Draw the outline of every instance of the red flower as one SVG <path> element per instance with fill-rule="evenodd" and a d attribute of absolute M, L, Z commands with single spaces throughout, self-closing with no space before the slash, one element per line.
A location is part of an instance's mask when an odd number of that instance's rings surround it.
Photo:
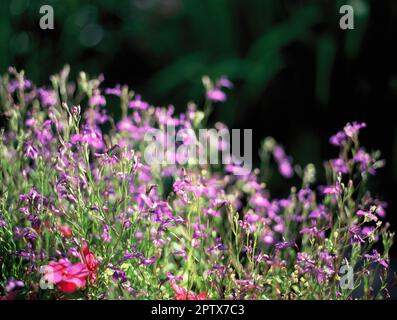
<path fill-rule="evenodd" d="M 72 293 L 79 289 L 83 288 L 86 284 L 86 278 L 89 273 L 87 266 L 85 264 L 81 263 L 72 264 L 69 260 L 65 259 L 60 259 L 59 261 L 55 261 L 49 262 L 48 266 L 45 268 L 44 273 L 45 278 L 48 282 L 56 284 L 58 289 L 64 292 L 68 293 Z"/>
<path fill-rule="evenodd" d="M 96 275 L 95 272 L 99 264 L 98 260 L 95 257 L 93 253 L 88 250 L 88 246 L 86 242 L 84 241 L 83 243 L 82 250 L 84 257 L 84 262 L 86 265 L 89 271 L 90 281 L 92 282 L 96 279 Z"/>
<path fill-rule="evenodd" d="M 70 227 L 66 225 L 64 226 L 58 226 L 59 231 L 63 234 L 64 237 L 69 238 L 72 236 L 72 232 Z"/>
<path fill-rule="evenodd" d="M 196 294 L 192 292 L 186 290 L 188 289 L 183 288 L 175 283 L 175 280 L 171 280 L 170 283 L 173 289 L 174 289 L 175 297 L 176 300 L 208 300 L 208 293 L 206 292 L 202 292 L 196 295 Z"/>

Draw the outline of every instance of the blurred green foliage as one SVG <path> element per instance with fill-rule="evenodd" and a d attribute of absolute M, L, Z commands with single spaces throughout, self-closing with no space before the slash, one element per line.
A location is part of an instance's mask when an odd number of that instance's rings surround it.
<path fill-rule="evenodd" d="M 345 54 L 351 59 L 358 53 L 368 15 L 369 6 L 367 0 L 340 1 L 330 0 L 317 1 L 211 0 L 101 0 L 92 1 L 76 0 L 61 1 L 57 0 L 11 0 L 1 2 L 0 19 L 0 51 L 2 55 L 0 66 L 2 73 L 9 64 L 24 68 L 33 80 L 43 82 L 64 64 L 69 62 L 75 72 L 82 69 L 95 74 L 102 72 L 111 79 L 129 82 L 155 103 L 167 103 L 183 104 L 189 99 L 198 99 L 202 93 L 200 78 L 204 73 L 214 77 L 225 74 L 238 84 L 238 96 L 229 100 L 228 105 L 220 115 L 223 121 L 230 123 L 239 115 L 238 105 L 251 106 L 257 102 L 266 86 L 285 66 L 283 51 L 289 44 L 302 43 L 316 51 L 316 95 L 320 102 L 327 103 L 329 96 L 329 84 L 333 62 L 341 35 L 339 27 L 339 7 L 347 2 L 357 8 L 355 15 L 356 28 L 343 37 Z M 55 14 L 55 30 L 39 30 L 39 7 L 44 4 L 52 4 Z"/>

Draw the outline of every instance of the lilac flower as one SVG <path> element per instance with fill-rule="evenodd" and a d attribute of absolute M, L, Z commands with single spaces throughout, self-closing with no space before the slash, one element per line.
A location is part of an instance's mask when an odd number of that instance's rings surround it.
<path fill-rule="evenodd" d="M 141 261 L 141 263 L 143 266 L 147 266 L 153 264 L 155 262 L 155 258 L 154 256 L 150 256 L 152 257 L 145 259 L 147 258 L 143 258 Z"/>
<path fill-rule="evenodd" d="M 368 171 L 370 174 L 375 175 L 376 173 L 376 171 L 371 165 L 374 161 L 371 156 L 367 153 L 365 152 L 363 148 L 360 148 L 355 155 L 353 159 L 355 163 L 357 163 L 359 167 L 359 169 L 363 172 Z"/>
<path fill-rule="evenodd" d="M 262 239 L 264 243 L 270 245 L 274 243 L 274 239 L 273 232 L 269 231 L 268 231 L 263 235 Z"/>
<path fill-rule="evenodd" d="M 278 165 L 278 168 L 281 175 L 286 178 L 291 178 L 294 174 L 292 166 L 291 161 L 286 155 L 284 150 L 282 146 L 278 145 L 275 145 L 273 149 L 273 156 Z"/>
<path fill-rule="evenodd" d="M 179 250 L 175 251 L 172 251 L 171 254 L 184 257 L 186 260 L 187 258 L 187 254 L 185 250 Z"/>
<path fill-rule="evenodd" d="M 273 155 L 275 159 L 277 162 L 281 162 L 286 156 L 285 152 L 282 146 L 278 145 L 276 145 L 273 150 Z"/>
<path fill-rule="evenodd" d="M 360 244 L 365 243 L 364 238 L 363 240 L 363 235 L 362 230 L 359 226 L 355 225 L 352 225 L 349 229 L 349 233 L 351 237 L 351 241 L 352 245 L 354 243 Z"/>
<path fill-rule="evenodd" d="M 386 212 L 385 210 L 387 206 L 387 204 L 388 203 L 377 200 L 375 200 L 375 205 L 377 206 L 376 211 L 377 215 L 382 218 L 386 216 Z"/>
<path fill-rule="evenodd" d="M 312 219 L 318 219 L 323 218 L 321 219 L 329 220 L 330 218 L 329 214 L 326 210 L 325 206 L 321 204 L 308 215 L 309 218 Z"/>
<path fill-rule="evenodd" d="M 341 186 L 338 180 L 334 186 L 329 186 L 321 187 L 320 189 L 324 195 L 341 195 L 343 191 Z"/>
<path fill-rule="evenodd" d="M 321 251 L 319 255 L 319 258 L 328 265 L 332 265 L 336 257 L 334 254 L 331 254 L 327 251 Z"/>
<path fill-rule="evenodd" d="M 270 203 L 269 203 L 268 199 L 267 199 L 262 195 L 258 193 L 255 193 L 250 199 L 250 204 L 255 207 L 268 208 Z"/>
<path fill-rule="evenodd" d="M 364 238 L 371 237 L 369 236 L 374 236 L 374 240 L 375 238 L 376 242 L 379 237 L 376 235 L 375 237 L 374 230 L 375 232 L 375 227 L 371 226 L 364 226 L 362 229 L 362 234 Z"/>
<path fill-rule="evenodd" d="M 304 228 L 300 230 L 300 234 L 305 234 L 314 235 L 322 238 L 323 236 L 324 238 L 324 230 L 320 230 L 316 228 L 318 227 L 313 226 L 315 227 L 308 228 Z"/>
<path fill-rule="evenodd" d="M 4 218 L 0 216 L 0 228 L 3 228 L 7 226 L 7 224 Z"/>
<path fill-rule="evenodd" d="M 377 222 L 378 221 L 378 217 L 375 215 L 369 212 L 361 210 L 359 210 L 355 213 L 359 216 L 363 216 L 369 220 L 369 221 L 373 221 Z"/>
<path fill-rule="evenodd" d="M 225 93 L 221 90 L 222 87 L 231 89 L 233 86 L 232 82 L 229 80 L 224 76 L 223 76 L 217 80 L 215 85 L 214 87 L 210 86 L 207 86 L 207 90 L 206 95 L 207 99 L 214 102 L 222 102 L 226 101 L 227 98 Z"/>
<path fill-rule="evenodd" d="M 121 96 L 121 89 L 120 85 L 117 85 L 113 88 L 106 88 L 105 90 L 105 94 L 119 96 Z"/>
<path fill-rule="evenodd" d="M 309 272 L 309 271 L 313 270 L 315 265 L 315 261 L 305 252 L 298 252 L 297 255 L 297 262 L 300 266 L 302 268 L 301 271 L 303 273 Z"/>
<path fill-rule="evenodd" d="M 207 208 L 202 211 L 205 213 L 205 214 L 210 216 L 217 217 L 221 216 L 221 212 L 217 210 L 215 210 L 212 208 Z"/>
<path fill-rule="evenodd" d="M 39 154 L 39 150 L 34 146 L 32 141 L 30 141 L 25 144 L 25 152 L 26 156 L 32 159 L 36 159 L 37 158 Z"/>
<path fill-rule="evenodd" d="M 330 137 L 329 142 L 334 145 L 337 146 L 342 146 L 346 141 L 347 137 L 345 133 L 346 132 L 341 131 Z"/>
<path fill-rule="evenodd" d="M 139 95 L 137 95 L 134 100 L 130 101 L 128 104 L 129 108 L 132 108 L 140 110 L 144 110 L 148 109 L 149 105 L 150 104 L 146 102 L 141 100 L 141 96 Z"/>
<path fill-rule="evenodd" d="M 233 83 L 225 76 L 223 76 L 217 80 L 216 85 L 218 87 L 225 87 L 230 89 L 233 88 Z"/>
<path fill-rule="evenodd" d="M 340 173 L 345 174 L 349 173 L 349 170 L 344 160 L 339 158 L 337 159 L 330 160 L 332 169 L 333 169 L 335 173 Z"/>
<path fill-rule="evenodd" d="M 319 267 L 314 269 L 314 273 L 316 277 L 318 282 L 323 283 L 336 272 L 331 268 L 329 266 L 325 266 L 323 267 Z"/>
<path fill-rule="evenodd" d="M 389 262 L 385 259 L 383 259 L 379 253 L 378 253 L 376 249 L 373 249 L 372 254 L 364 254 L 364 257 L 371 262 L 375 262 L 380 264 L 385 269 L 387 269 L 389 265 Z"/>
<path fill-rule="evenodd" d="M 99 92 L 96 92 L 90 97 L 89 101 L 89 105 L 94 106 L 102 106 L 106 105 L 106 101 L 105 97 L 100 94 Z"/>
<path fill-rule="evenodd" d="M 127 117 L 126 117 L 117 123 L 117 128 L 120 132 L 121 131 L 133 132 L 138 129 L 137 128 L 133 123 L 131 119 Z"/>
<path fill-rule="evenodd" d="M 288 159 L 285 159 L 279 163 L 279 171 L 282 176 L 286 178 L 290 178 L 292 177 L 294 173 L 290 162 Z"/>
<path fill-rule="evenodd" d="M 172 280 L 177 281 L 182 281 L 183 279 L 183 277 L 181 276 L 175 276 L 170 272 L 166 272 L 166 276 L 164 280 L 162 280 L 160 285 L 162 286 L 163 285 L 168 281 Z"/>
<path fill-rule="evenodd" d="M 282 250 L 290 247 L 294 245 L 295 244 L 294 241 L 290 240 L 291 241 L 285 241 L 279 242 L 275 244 L 274 245 L 274 246 L 276 250 Z"/>
<path fill-rule="evenodd" d="M 226 101 L 226 94 L 218 88 L 215 88 L 208 90 L 207 94 L 207 98 L 212 101 L 215 102 L 222 102 Z"/>
<path fill-rule="evenodd" d="M 41 88 L 38 90 L 38 94 L 41 100 L 41 102 L 44 106 L 49 107 L 54 106 L 57 102 L 57 98 L 55 92 L 52 90 Z"/>
<path fill-rule="evenodd" d="M 213 265 L 211 269 L 209 269 L 206 273 L 207 276 L 214 275 L 218 276 L 219 277 L 226 277 L 226 275 L 227 267 L 223 265 Z"/>
<path fill-rule="evenodd" d="M 344 131 L 347 136 L 351 138 L 357 135 L 361 129 L 366 127 L 366 123 L 352 122 L 354 123 L 347 123 L 345 127 L 344 126 Z"/>
<path fill-rule="evenodd" d="M 114 271 L 114 272 L 112 276 L 113 280 L 119 282 L 119 283 L 123 283 L 127 282 L 127 278 L 126 273 L 122 270 L 118 268 L 114 267 L 112 268 Z"/>
<path fill-rule="evenodd" d="M 21 83 L 19 80 L 15 79 L 11 81 L 8 86 L 8 90 L 10 93 L 14 93 L 17 89 L 24 89 L 22 90 L 30 89 L 32 86 L 32 84 L 30 80 L 25 80 Z"/>
<path fill-rule="evenodd" d="M 43 145 L 45 146 L 52 140 L 53 136 L 51 128 L 53 121 L 51 120 L 46 120 L 40 127 L 40 128 L 35 129 L 35 133 L 38 141 Z"/>
<path fill-rule="evenodd" d="M 104 224 L 103 227 L 103 232 L 101 236 L 102 239 L 107 242 L 110 242 L 111 240 L 109 233 L 109 228 L 107 224 Z"/>
<path fill-rule="evenodd" d="M 298 198 L 305 208 L 309 208 L 311 203 L 313 199 L 313 193 L 311 189 L 309 188 L 302 188 L 298 193 Z"/>
<path fill-rule="evenodd" d="M 83 129 L 83 133 L 81 134 L 74 134 L 71 138 L 71 142 L 72 144 L 76 144 L 79 142 L 88 144 L 94 148 L 97 149 L 103 149 L 104 145 L 102 137 L 102 133 L 98 127 L 92 127 L 84 126 Z"/>
<path fill-rule="evenodd" d="M 11 292 L 13 291 L 24 287 L 24 282 L 19 280 L 15 280 L 15 279 L 11 277 L 8 281 L 8 282 L 5 288 L 7 292 Z"/>

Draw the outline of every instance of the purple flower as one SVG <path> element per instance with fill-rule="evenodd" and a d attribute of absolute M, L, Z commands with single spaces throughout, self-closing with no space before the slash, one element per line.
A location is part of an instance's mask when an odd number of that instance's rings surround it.
<path fill-rule="evenodd" d="M 290 158 L 287 157 L 284 150 L 282 146 L 278 145 L 276 145 L 273 149 L 273 156 L 278 165 L 278 168 L 281 175 L 286 178 L 291 178 L 294 174 Z"/>
<path fill-rule="evenodd" d="M 156 257 L 152 256 L 151 257 L 147 259 L 145 258 L 141 260 L 141 262 L 143 266 L 147 266 L 154 263 L 155 262 L 155 258 Z"/>
<path fill-rule="evenodd" d="M 294 241 L 290 240 L 291 241 L 285 241 L 279 242 L 275 244 L 274 245 L 275 249 L 278 250 L 282 250 L 286 248 L 288 248 L 294 245 L 295 244 Z"/>
<path fill-rule="evenodd" d="M 375 200 L 375 204 L 377 207 L 376 212 L 379 217 L 385 217 L 386 215 L 386 210 L 385 210 L 387 206 L 387 204 L 386 202 L 382 202 L 378 200 Z"/>
<path fill-rule="evenodd" d="M 25 155 L 30 158 L 33 159 L 37 158 L 39 154 L 39 150 L 34 146 L 32 141 L 30 141 L 25 144 Z"/>
<path fill-rule="evenodd" d="M 0 216 L 0 228 L 3 228 L 7 226 L 7 224 L 4 218 Z"/>
<path fill-rule="evenodd" d="M 110 242 L 111 240 L 109 233 L 109 228 L 107 224 L 104 224 L 103 227 L 103 232 L 101 236 L 102 239 L 107 242 Z"/>
<path fill-rule="evenodd" d="M 281 162 L 286 156 L 285 152 L 282 146 L 276 145 L 273 150 L 273 156 L 277 162 Z"/>
<path fill-rule="evenodd" d="M 375 229 L 375 227 L 369 226 L 364 226 L 362 229 L 362 235 L 366 238 L 370 236 L 375 236 L 375 237 L 373 238 L 377 239 L 379 238 L 377 234 L 376 237 L 374 233 Z"/>
<path fill-rule="evenodd" d="M 320 189 L 324 195 L 341 195 L 343 191 L 341 186 L 339 182 L 335 182 L 337 183 L 333 186 L 329 186 L 321 187 Z"/>
<path fill-rule="evenodd" d="M 311 203 L 313 199 L 313 193 L 311 189 L 309 188 L 302 188 L 298 193 L 298 198 L 305 208 L 309 208 Z"/>
<path fill-rule="evenodd" d="M 363 172 L 368 171 L 370 174 L 375 175 L 376 173 L 375 169 L 371 167 L 371 165 L 374 161 L 371 156 L 367 153 L 365 152 L 363 148 L 360 148 L 355 155 L 353 159 L 356 164 L 357 162 L 359 169 Z"/>
<path fill-rule="evenodd" d="M 90 97 L 89 101 L 89 105 L 94 106 L 102 106 L 106 105 L 106 101 L 105 97 L 99 94 L 99 92 L 96 93 Z"/>
<path fill-rule="evenodd" d="M 15 79 L 11 81 L 10 82 L 8 86 L 8 90 L 10 93 L 14 93 L 17 89 L 24 89 L 22 90 L 30 89 L 32 86 L 32 84 L 30 80 L 23 80 L 22 84 L 19 80 Z"/>
<path fill-rule="evenodd" d="M 149 105 L 149 103 L 141 100 L 141 96 L 139 95 L 137 95 L 134 100 L 130 101 L 128 104 L 129 107 L 132 108 L 140 110 L 144 110 L 148 109 Z"/>
<path fill-rule="evenodd" d="M 122 93 L 120 85 L 117 85 L 113 88 L 106 88 L 105 90 L 105 94 L 119 96 L 121 96 L 121 92 Z"/>
<path fill-rule="evenodd" d="M 112 276 L 113 280 L 119 282 L 119 283 L 123 283 L 127 281 L 127 277 L 124 271 L 118 268 L 114 267 L 113 268 L 114 272 Z"/>
<path fill-rule="evenodd" d="M 300 266 L 302 268 L 301 271 L 303 273 L 309 272 L 309 271 L 313 270 L 314 266 L 315 266 L 315 262 L 307 253 L 303 252 L 298 252 L 297 255 L 297 262 Z"/>
<path fill-rule="evenodd" d="M 90 127 L 86 125 L 86 126 L 83 127 L 82 133 L 76 134 L 75 134 L 71 137 L 70 141 L 72 144 L 83 143 L 89 144 L 91 146 L 97 149 L 103 149 L 104 145 L 102 137 L 102 133 L 98 127 Z"/>
<path fill-rule="evenodd" d="M 24 287 L 24 282 L 19 280 L 17 280 L 11 277 L 8 281 L 8 282 L 5 289 L 6 289 L 7 292 L 11 292 L 13 291 Z"/>
<path fill-rule="evenodd" d="M 233 83 L 225 76 L 223 76 L 217 80 L 216 86 L 219 87 L 225 87 L 230 89 L 233 88 Z"/>
<path fill-rule="evenodd" d="M 131 119 L 127 117 L 126 117 L 117 123 L 117 129 L 120 131 L 134 132 L 137 128 L 136 127 L 133 123 Z"/>
<path fill-rule="evenodd" d="M 352 225 L 349 229 L 349 233 L 351 237 L 351 243 L 356 243 L 361 244 L 365 243 L 362 236 L 363 233 L 361 228 L 360 227 L 356 225 Z"/>
<path fill-rule="evenodd" d="M 382 265 L 383 268 L 386 269 L 388 268 L 389 264 L 388 260 L 382 258 L 380 254 L 378 253 L 376 249 L 375 248 L 372 252 L 372 254 L 365 254 L 364 257 L 371 262 L 376 262 Z"/>
<path fill-rule="evenodd" d="M 284 160 L 280 162 L 279 167 L 279 171 L 282 176 L 286 178 L 291 178 L 293 175 L 294 174 L 292 166 L 289 160 L 288 159 L 284 159 Z"/>
<path fill-rule="evenodd" d="M 313 226 L 315 227 L 308 228 L 304 228 L 300 230 L 300 234 L 304 234 L 315 235 L 321 237 L 325 236 L 324 235 L 324 231 L 322 230 L 317 229 L 317 227 Z"/>
<path fill-rule="evenodd" d="M 322 218 L 327 220 L 330 218 L 329 215 L 326 210 L 325 206 L 321 204 L 322 205 L 320 205 L 310 213 L 308 217 L 311 219 L 318 219 Z"/>
<path fill-rule="evenodd" d="M 375 215 L 369 212 L 361 210 L 359 210 L 355 213 L 359 216 L 363 216 L 368 219 L 368 220 L 377 222 L 378 221 L 378 217 Z"/>
<path fill-rule="evenodd" d="M 183 279 L 183 277 L 181 276 L 175 276 L 170 272 L 166 272 L 166 276 L 164 280 L 162 280 L 160 285 L 164 285 L 166 282 L 171 280 L 178 281 L 182 281 Z"/>
<path fill-rule="evenodd" d="M 40 98 L 42 105 L 46 106 L 47 107 L 54 106 L 57 102 L 57 98 L 55 92 L 52 90 L 41 88 L 38 90 L 38 94 Z"/>
<path fill-rule="evenodd" d="M 345 143 L 347 138 L 346 134 L 342 131 L 341 131 L 330 137 L 329 142 L 334 145 L 337 146 L 341 146 Z"/>
<path fill-rule="evenodd" d="M 366 127 L 366 123 L 362 123 L 355 122 L 351 123 L 347 123 L 344 129 L 345 134 L 349 137 L 352 138 L 358 134 L 360 130 L 361 129 Z"/>
<path fill-rule="evenodd" d="M 335 173 L 340 173 L 345 174 L 349 173 L 349 170 L 344 160 L 339 158 L 337 159 L 330 160 L 332 169 L 333 169 Z"/>

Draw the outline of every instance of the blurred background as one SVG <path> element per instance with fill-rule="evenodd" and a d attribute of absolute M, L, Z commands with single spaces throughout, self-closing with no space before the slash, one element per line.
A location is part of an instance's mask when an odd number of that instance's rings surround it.
<path fill-rule="evenodd" d="M 217 105 L 211 120 L 224 122 L 232 128 L 253 128 L 254 150 L 258 149 L 263 138 L 270 135 L 275 137 L 293 157 L 295 163 L 303 165 L 312 162 L 319 168 L 325 159 L 336 157 L 338 151 L 328 144 L 328 137 L 343 127 L 346 122 L 355 120 L 367 122 L 368 126 L 361 134 L 362 143 L 369 149 L 380 149 L 388 164 L 373 181 L 371 189 L 389 204 L 388 215 L 393 229 L 397 229 L 397 203 L 396 199 L 397 173 L 397 122 L 395 114 L 397 103 L 397 4 L 395 0 L 370 1 L 366 0 L 315 0 L 311 1 L 301 0 L 109 0 L 2 0 L 0 6 L 0 72 L 4 73 L 9 65 L 25 70 L 30 79 L 41 85 L 48 84 L 50 75 L 60 70 L 65 63 L 71 65 L 73 79 L 81 69 L 92 75 L 105 74 L 105 85 L 127 84 L 145 99 L 156 105 L 174 104 L 178 112 L 184 110 L 189 100 L 201 102 L 205 93 L 200 79 L 204 73 L 214 78 L 225 74 L 236 84 L 225 103 Z M 348 3 L 354 7 L 354 30 L 341 30 L 339 26 L 339 7 Z M 40 7 L 46 3 L 54 7 L 55 25 L 53 30 L 40 30 Z M 289 192 L 277 180 L 272 182 L 275 196 L 282 196 Z"/>

